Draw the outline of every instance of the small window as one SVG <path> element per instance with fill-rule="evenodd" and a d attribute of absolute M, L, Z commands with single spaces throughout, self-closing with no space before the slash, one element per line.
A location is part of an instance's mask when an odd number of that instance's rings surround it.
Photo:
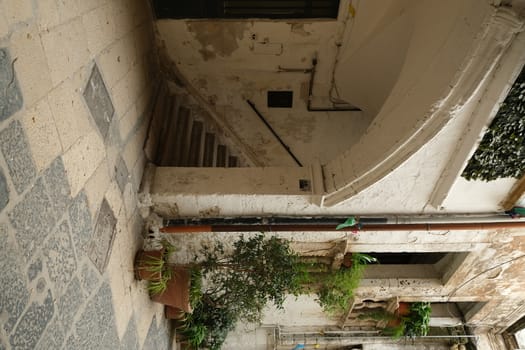
<path fill-rule="evenodd" d="M 293 102 L 293 91 L 268 91 L 267 106 L 273 108 L 292 108 Z"/>

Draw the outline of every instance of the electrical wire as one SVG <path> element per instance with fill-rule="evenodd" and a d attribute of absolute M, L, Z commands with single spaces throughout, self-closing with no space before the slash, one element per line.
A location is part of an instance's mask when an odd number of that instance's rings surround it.
<path fill-rule="evenodd" d="M 449 293 L 447 300 L 447 304 L 450 300 L 457 292 L 460 289 L 474 280 L 483 275 L 505 265 L 525 257 L 525 254 L 524 254 L 511 259 L 498 264 L 480 272 L 464 282 L 458 286 Z M 491 329 L 495 328 L 493 324 L 486 324 L 478 323 L 472 324 L 466 323 L 462 325 L 469 327 L 470 326 L 481 326 L 490 327 Z M 453 315 L 449 308 L 449 305 L 447 305 L 447 312 L 451 315 Z"/>
<path fill-rule="evenodd" d="M 472 281 L 476 279 L 482 275 L 486 273 L 496 269 L 504 265 L 520 259 L 524 257 L 525 257 L 525 254 L 514 258 L 498 264 L 483 271 L 477 274 L 461 284 L 452 291 L 448 296 L 447 303 L 457 291 Z"/>

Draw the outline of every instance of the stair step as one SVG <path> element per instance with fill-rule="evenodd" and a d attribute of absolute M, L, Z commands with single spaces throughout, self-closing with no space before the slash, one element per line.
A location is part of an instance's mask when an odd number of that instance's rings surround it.
<path fill-rule="evenodd" d="M 144 146 L 148 158 L 160 166 L 189 167 L 239 167 L 244 158 L 240 158 L 229 149 L 229 144 L 225 137 L 209 115 L 196 105 L 192 104 L 191 96 L 178 94 L 172 95 L 169 88 L 164 84 L 159 84 L 154 105 L 151 110 L 152 115 L 147 139 Z"/>
<path fill-rule="evenodd" d="M 171 122 L 171 118 L 169 117 L 173 114 L 174 104 L 174 98 L 170 96 L 169 100 L 166 104 L 166 109 L 164 114 L 165 116 L 162 124 L 158 134 L 157 148 L 156 153 L 155 163 L 160 165 L 162 161 L 162 157 L 165 152 L 166 154 L 166 147 L 169 147 L 169 143 L 167 137 Z"/>
<path fill-rule="evenodd" d="M 213 167 L 214 158 L 215 154 L 215 134 L 213 133 L 207 132 L 205 135 L 204 147 L 203 164 L 204 167 Z"/>
<path fill-rule="evenodd" d="M 166 105 L 169 103 L 168 94 L 169 94 L 168 89 L 166 85 L 161 83 L 158 88 L 152 112 L 151 120 L 150 124 L 148 128 L 148 135 L 144 145 L 144 148 L 147 158 L 153 161 L 156 157 L 158 147 L 160 128 L 163 121 L 163 117 L 165 114 Z"/>
<path fill-rule="evenodd" d="M 204 125 L 201 121 L 194 121 L 192 127 L 190 142 L 190 146 L 188 152 L 187 162 L 185 166 L 193 167 L 197 167 L 200 165 L 201 155 L 201 148 L 202 140 Z"/>
<path fill-rule="evenodd" d="M 217 149 L 216 166 L 217 167 L 226 167 L 226 158 L 227 150 L 225 145 L 218 145 Z"/>
<path fill-rule="evenodd" d="M 176 124 L 176 129 L 173 146 L 171 148 L 172 158 L 170 159 L 170 163 L 173 166 L 183 166 L 185 156 L 187 156 L 186 148 L 190 147 L 186 147 L 189 137 L 188 127 L 190 123 L 190 117 L 191 111 L 187 108 L 181 107 L 179 111 L 179 117 Z"/>
<path fill-rule="evenodd" d="M 160 157 L 158 164 L 162 166 L 172 166 L 171 160 L 174 147 L 174 143 L 176 142 L 177 124 L 181 113 L 180 111 L 180 107 L 182 100 L 182 98 L 176 96 L 173 100 L 173 104 L 169 116 L 169 122 L 164 137 L 164 139 L 160 141 L 163 142 L 163 147 L 161 148 Z"/>

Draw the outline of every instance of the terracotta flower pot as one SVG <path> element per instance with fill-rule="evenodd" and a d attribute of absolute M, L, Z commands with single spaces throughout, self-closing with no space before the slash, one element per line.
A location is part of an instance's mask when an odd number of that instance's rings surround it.
<path fill-rule="evenodd" d="M 352 257 L 352 253 L 346 253 L 344 256 L 342 264 L 344 266 L 347 268 L 351 268 L 353 263 Z"/>
<path fill-rule="evenodd" d="M 179 320 L 180 320 L 184 318 L 185 314 L 185 312 L 179 308 L 178 307 L 174 307 L 169 305 L 165 305 L 164 311 L 166 319 Z"/>
<path fill-rule="evenodd" d="M 151 296 L 151 299 L 156 302 L 174 307 L 186 312 L 191 312 L 191 308 L 189 299 L 190 277 L 190 271 L 186 268 L 174 267 L 173 269 L 172 278 L 168 281 L 166 290 L 162 293 Z"/>
<path fill-rule="evenodd" d="M 134 273 L 135 279 L 140 280 L 146 280 L 151 281 L 160 280 L 161 276 L 160 272 L 156 272 L 148 271 L 148 260 L 153 259 L 161 259 L 163 252 L 162 250 L 149 251 L 139 250 L 136 254 L 134 262 Z"/>
<path fill-rule="evenodd" d="M 410 314 L 410 303 L 403 302 L 399 302 L 399 306 L 395 313 L 396 318 L 389 320 L 387 324 L 387 328 L 393 328 L 397 327 L 401 324 L 403 315 L 404 316 L 406 316 Z"/>
<path fill-rule="evenodd" d="M 397 310 L 396 309 L 396 314 L 399 316 L 406 316 L 410 314 L 410 303 L 404 302 L 399 302 L 399 306 Z"/>

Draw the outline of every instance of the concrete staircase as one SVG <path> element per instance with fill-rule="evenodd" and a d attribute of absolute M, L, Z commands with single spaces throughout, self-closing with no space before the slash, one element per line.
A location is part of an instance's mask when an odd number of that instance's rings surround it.
<path fill-rule="evenodd" d="M 235 151 L 234 146 L 223 133 L 208 113 L 196 103 L 192 97 L 183 92 L 173 93 L 167 85 L 161 84 L 158 90 L 148 131 L 148 136 L 145 143 L 145 150 L 149 160 L 158 166 L 185 167 L 235 167 L 248 166 L 240 153 Z"/>

